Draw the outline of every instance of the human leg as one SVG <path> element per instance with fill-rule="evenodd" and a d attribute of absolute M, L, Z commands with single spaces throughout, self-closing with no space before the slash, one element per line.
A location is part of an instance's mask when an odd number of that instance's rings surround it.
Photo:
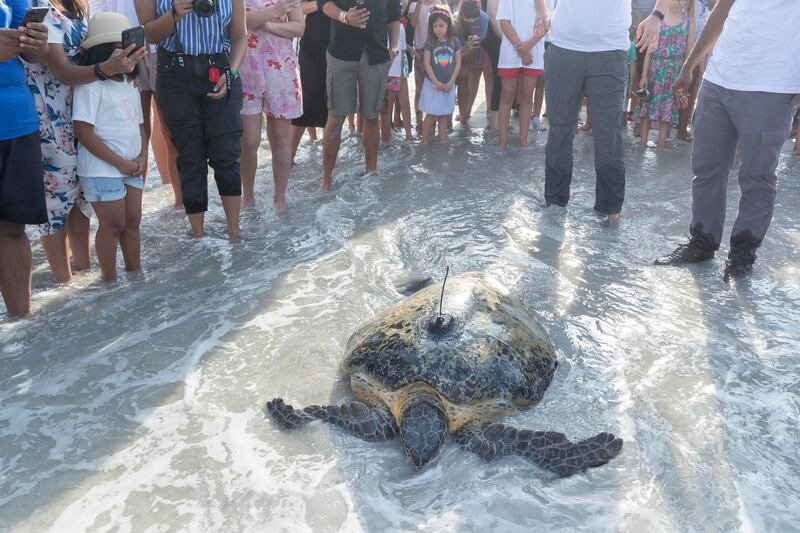
<path fill-rule="evenodd" d="M 67 232 L 66 227 L 63 227 L 54 233 L 41 236 L 41 243 L 51 269 L 54 281 L 57 283 L 68 283 L 71 279 L 72 275 L 69 258 L 69 252 L 67 244 Z"/>
<path fill-rule="evenodd" d="M 625 187 L 625 160 L 622 118 L 624 110 L 625 82 L 627 67 L 627 53 L 620 51 L 590 53 L 585 89 L 591 108 L 593 139 L 595 151 L 596 191 L 595 210 L 608 215 L 608 222 L 614 222 L 618 219 L 624 199 Z"/>
<path fill-rule="evenodd" d="M 263 120 L 263 114 L 259 109 L 258 113 L 252 114 L 242 115 L 243 132 L 241 139 L 241 155 L 240 159 L 242 190 L 243 191 L 241 205 L 243 209 L 255 205 L 254 192 L 254 186 L 258 160 L 258 150 L 261 144 Z"/>
<path fill-rule="evenodd" d="M 399 105 L 401 113 L 404 130 L 405 130 L 406 140 L 411 140 L 413 137 L 411 126 L 410 109 L 410 105 L 407 79 L 403 79 L 401 83 L 401 89 L 399 95 Z"/>
<path fill-rule="evenodd" d="M 359 65 L 357 84 L 359 97 L 359 119 L 362 124 L 363 140 L 362 140 L 365 152 L 365 173 L 376 172 L 378 166 L 378 151 L 380 138 L 379 125 L 379 119 L 385 105 L 388 81 L 388 73 L 392 62 L 388 61 L 381 64 L 370 65 L 366 51 L 364 51 Z"/>
<path fill-rule="evenodd" d="M 441 143 L 446 143 L 448 140 L 448 124 L 449 116 L 445 115 L 445 116 L 436 117 L 437 121 L 437 125 L 439 130 L 439 139 Z"/>
<path fill-rule="evenodd" d="M 126 202 L 124 198 L 113 201 L 98 201 L 92 202 L 92 206 L 98 217 L 99 225 L 95 238 L 95 248 L 101 272 L 101 276 L 104 281 L 112 281 L 116 279 L 116 252 L 120 237 L 125 228 L 126 214 Z"/>
<path fill-rule="evenodd" d="M 323 133 L 323 174 L 320 191 L 328 191 L 332 186 L 332 176 L 341 142 L 341 131 L 344 121 L 355 112 L 356 107 L 359 65 L 359 61 L 343 61 L 335 58 L 327 53 L 327 80 L 328 118 Z"/>
<path fill-rule="evenodd" d="M 692 183 L 692 219 L 690 225 L 690 236 L 708 249 L 717 250 L 721 242 L 727 204 L 727 185 L 729 172 L 733 164 L 739 139 L 739 134 L 725 103 L 727 90 L 706 80 L 702 85 L 694 117 L 694 132 L 695 138 L 692 149 L 691 163 L 694 176 Z"/>
<path fill-rule="evenodd" d="M 511 114 L 511 109 L 516 97 L 518 89 L 518 74 L 513 77 L 509 73 L 506 78 L 501 75 L 501 97 L 498 115 L 498 125 L 499 139 L 498 146 L 502 149 L 506 148 L 507 144 L 508 131 Z"/>
<path fill-rule="evenodd" d="M 533 98 L 533 94 L 537 81 L 540 76 L 533 76 L 523 72 L 519 82 L 519 93 L 518 91 L 520 116 L 519 123 L 519 142 L 520 146 L 528 146 L 528 132 L 532 118 Z"/>
<path fill-rule="evenodd" d="M 10 316 L 22 317 L 30 313 L 31 297 L 31 285 L 32 255 L 30 245 L 26 234 L 24 225 L 0 221 L 0 248 L 3 252 L 0 256 L 0 292 L 5 303 L 7 312 Z"/>
<path fill-rule="evenodd" d="M 90 256 L 90 220 L 77 206 L 70 211 L 68 218 L 67 226 L 69 249 L 72 255 L 72 267 L 76 270 L 84 270 L 89 269 L 91 265 Z"/>
<path fill-rule="evenodd" d="M 660 150 L 664 148 L 671 129 L 671 123 L 663 120 L 661 120 L 659 124 L 659 135 L 657 145 L 657 149 Z"/>
<path fill-rule="evenodd" d="M 328 120 L 323 132 L 323 178 L 320 187 L 320 191 L 326 191 L 331 189 L 332 185 L 332 176 L 341 142 L 341 130 L 344 122 L 345 116 L 338 117 L 329 112 Z"/>
<path fill-rule="evenodd" d="M 641 127 L 641 133 L 640 142 L 641 146 L 647 146 L 649 139 L 649 134 L 651 122 L 649 116 L 643 116 L 640 121 Z"/>
<path fill-rule="evenodd" d="M 302 126 L 292 126 L 291 135 L 292 150 L 291 157 L 292 165 L 294 163 L 299 145 L 306 130 L 306 128 Z M 307 128 L 310 130 L 313 128 Z"/>
<path fill-rule="evenodd" d="M 151 103 L 154 97 L 152 91 L 142 91 L 140 93 L 143 121 L 143 125 L 145 132 L 145 142 L 149 143 L 152 136 L 152 124 Z M 145 164 L 142 172 L 144 180 L 146 181 L 148 167 L 149 165 L 149 151 L 145 149 Z"/>
<path fill-rule="evenodd" d="M 554 205 L 566 206 L 569 199 L 573 168 L 573 142 L 578 121 L 581 99 L 586 73 L 586 54 L 567 50 L 551 45 L 545 53 L 545 90 L 548 109 L 549 132 L 545 150 L 545 201 L 547 205 Z"/>
<path fill-rule="evenodd" d="M 174 197 L 174 209 L 180 209 L 183 205 L 181 187 L 180 175 L 177 164 L 177 151 L 170 138 L 170 133 L 162 114 L 159 109 L 157 100 L 154 100 L 154 116 L 153 137 L 151 143 L 159 172 L 162 176 L 162 181 L 166 175 L 172 188 Z"/>
<path fill-rule="evenodd" d="M 738 177 L 741 194 L 738 213 L 731 232 L 730 243 L 731 247 L 728 262 L 728 274 L 737 274 L 749 271 L 755 259 L 755 251 L 760 246 L 772 220 L 777 193 L 777 180 L 776 171 L 782 146 L 790 132 L 792 113 L 792 94 L 783 94 L 737 91 L 732 91 L 727 105 L 738 131 L 741 148 L 741 164 Z"/>
<path fill-rule="evenodd" d="M 240 232 L 239 219 L 241 204 L 242 185 L 239 159 L 241 154 L 241 139 L 243 128 L 240 112 L 243 108 L 243 96 L 241 80 L 237 78 L 233 83 L 226 98 L 220 100 L 204 99 L 202 106 L 202 116 L 205 134 L 204 138 L 205 148 L 209 164 L 214 171 L 214 177 L 222 202 L 227 224 L 226 231 L 232 237 L 238 236 Z"/>
<path fill-rule="evenodd" d="M 533 100 L 533 110 L 532 114 L 534 119 L 539 119 L 541 116 L 544 99 L 544 75 L 536 77 L 536 81 L 535 90 Z"/>
<path fill-rule="evenodd" d="M 383 143 L 389 143 L 391 138 L 392 126 L 392 116 L 394 105 L 397 100 L 397 93 L 393 91 L 388 91 L 385 105 L 380 117 L 380 138 Z"/>
<path fill-rule="evenodd" d="M 120 237 L 120 246 L 124 260 L 126 270 L 133 271 L 141 269 L 141 250 L 140 227 L 142 215 L 142 204 L 143 190 L 136 185 L 126 185 L 125 208 L 125 225 Z"/>
<path fill-rule="evenodd" d="M 436 120 L 435 116 L 429 114 L 425 116 L 422 125 L 422 130 L 421 134 L 422 138 L 422 143 L 426 145 L 429 141 L 432 129 Z"/>
<path fill-rule="evenodd" d="M 199 237 L 203 235 L 204 216 L 208 203 L 208 187 L 207 182 L 208 166 L 208 157 L 204 135 L 204 124 L 202 100 L 208 98 L 203 95 L 194 94 L 193 87 L 188 86 L 195 81 L 181 72 L 175 73 L 160 73 L 157 79 L 158 87 L 156 94 L 162 114 L 169 131 L 169 135 L 177 155 L 176 161 L 179 171 L 182 202 L 190 223 L 192 236 Z"/>
<path fill-rule="evenodd" d="M 286 210 L 286 193 L 291 165 L 291 148 L 290 131 L 292 127 L 289 120 L 273 118 L 268 116 L 267 121 L 267 134 L 270 145 L 272 157 L 272 168 L 275 186 L 274 199 L 274 207 L 278 214 Z"/>

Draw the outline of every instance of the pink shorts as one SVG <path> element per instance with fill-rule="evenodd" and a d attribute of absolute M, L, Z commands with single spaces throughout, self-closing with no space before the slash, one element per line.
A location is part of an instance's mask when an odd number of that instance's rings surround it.
<path fill-rule="evenodd" d="M 502 79 L 515 79 L 520 76 L 527 77 L 536 77 L 541 75 L 545 72 L 540 69 L 534 69 L 523 67 L 519 68 L 497 68 L 498 76 Z"/>

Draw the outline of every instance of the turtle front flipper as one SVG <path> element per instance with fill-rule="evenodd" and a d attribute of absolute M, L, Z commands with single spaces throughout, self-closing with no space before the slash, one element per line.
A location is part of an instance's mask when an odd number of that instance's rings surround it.
<path fill-rule="evenodd" d="M 593 467 L 601 466 L 618 454 L 622 446 L 622 440 L 609 433 L 601 433 L 591 438 L 575 443 L 570 442 L 563 433 L 522 430 L 496 423 L 467 426 L 455 434 L 455 439 L 461 447 L 478 455 L 487 461 L 509 455 L 516 455 L 526 458 L 545 470 L 551 471 L 560 477 L 566 477 Z"/>
<path fill-rule="evenodd" d="M 398 434 L 398 427 L 391 413 L 385 409 L 372 409 L 361 403 L 356 401 L 347 402 L 339 406 L 333 405 L 324 406 L 312 405 L 298 411 L 278 397 L 266 403 L 266 411 L 270 414 L 274 421 L 286 429 L 295 429 L 305 425 L 315 420 L 321 420 L 337 426 L 358 437 L 370 442 L 379 442 L 393 439 Z"/>

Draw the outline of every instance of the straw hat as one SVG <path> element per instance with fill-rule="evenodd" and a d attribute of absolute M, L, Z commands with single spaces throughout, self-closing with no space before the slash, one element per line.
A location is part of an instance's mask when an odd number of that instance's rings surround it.
<path fill-rule="evenodd" d="M 126 16 L 113 12 L 98 12 L 89 21 L 86 37 L 80 45 L 81 48 L 86 49 L 102 44 L 122 42 L 121 32 L 132 27 L 129 20 Z"/>

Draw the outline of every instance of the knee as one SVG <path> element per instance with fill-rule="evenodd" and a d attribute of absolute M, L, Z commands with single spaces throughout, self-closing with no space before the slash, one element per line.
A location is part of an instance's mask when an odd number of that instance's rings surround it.
<path fill-rule="evenodd" d="M 27 238 L 24 225 L 0 221 L 0 238 L 10 240 L 26 240 Z"/>

